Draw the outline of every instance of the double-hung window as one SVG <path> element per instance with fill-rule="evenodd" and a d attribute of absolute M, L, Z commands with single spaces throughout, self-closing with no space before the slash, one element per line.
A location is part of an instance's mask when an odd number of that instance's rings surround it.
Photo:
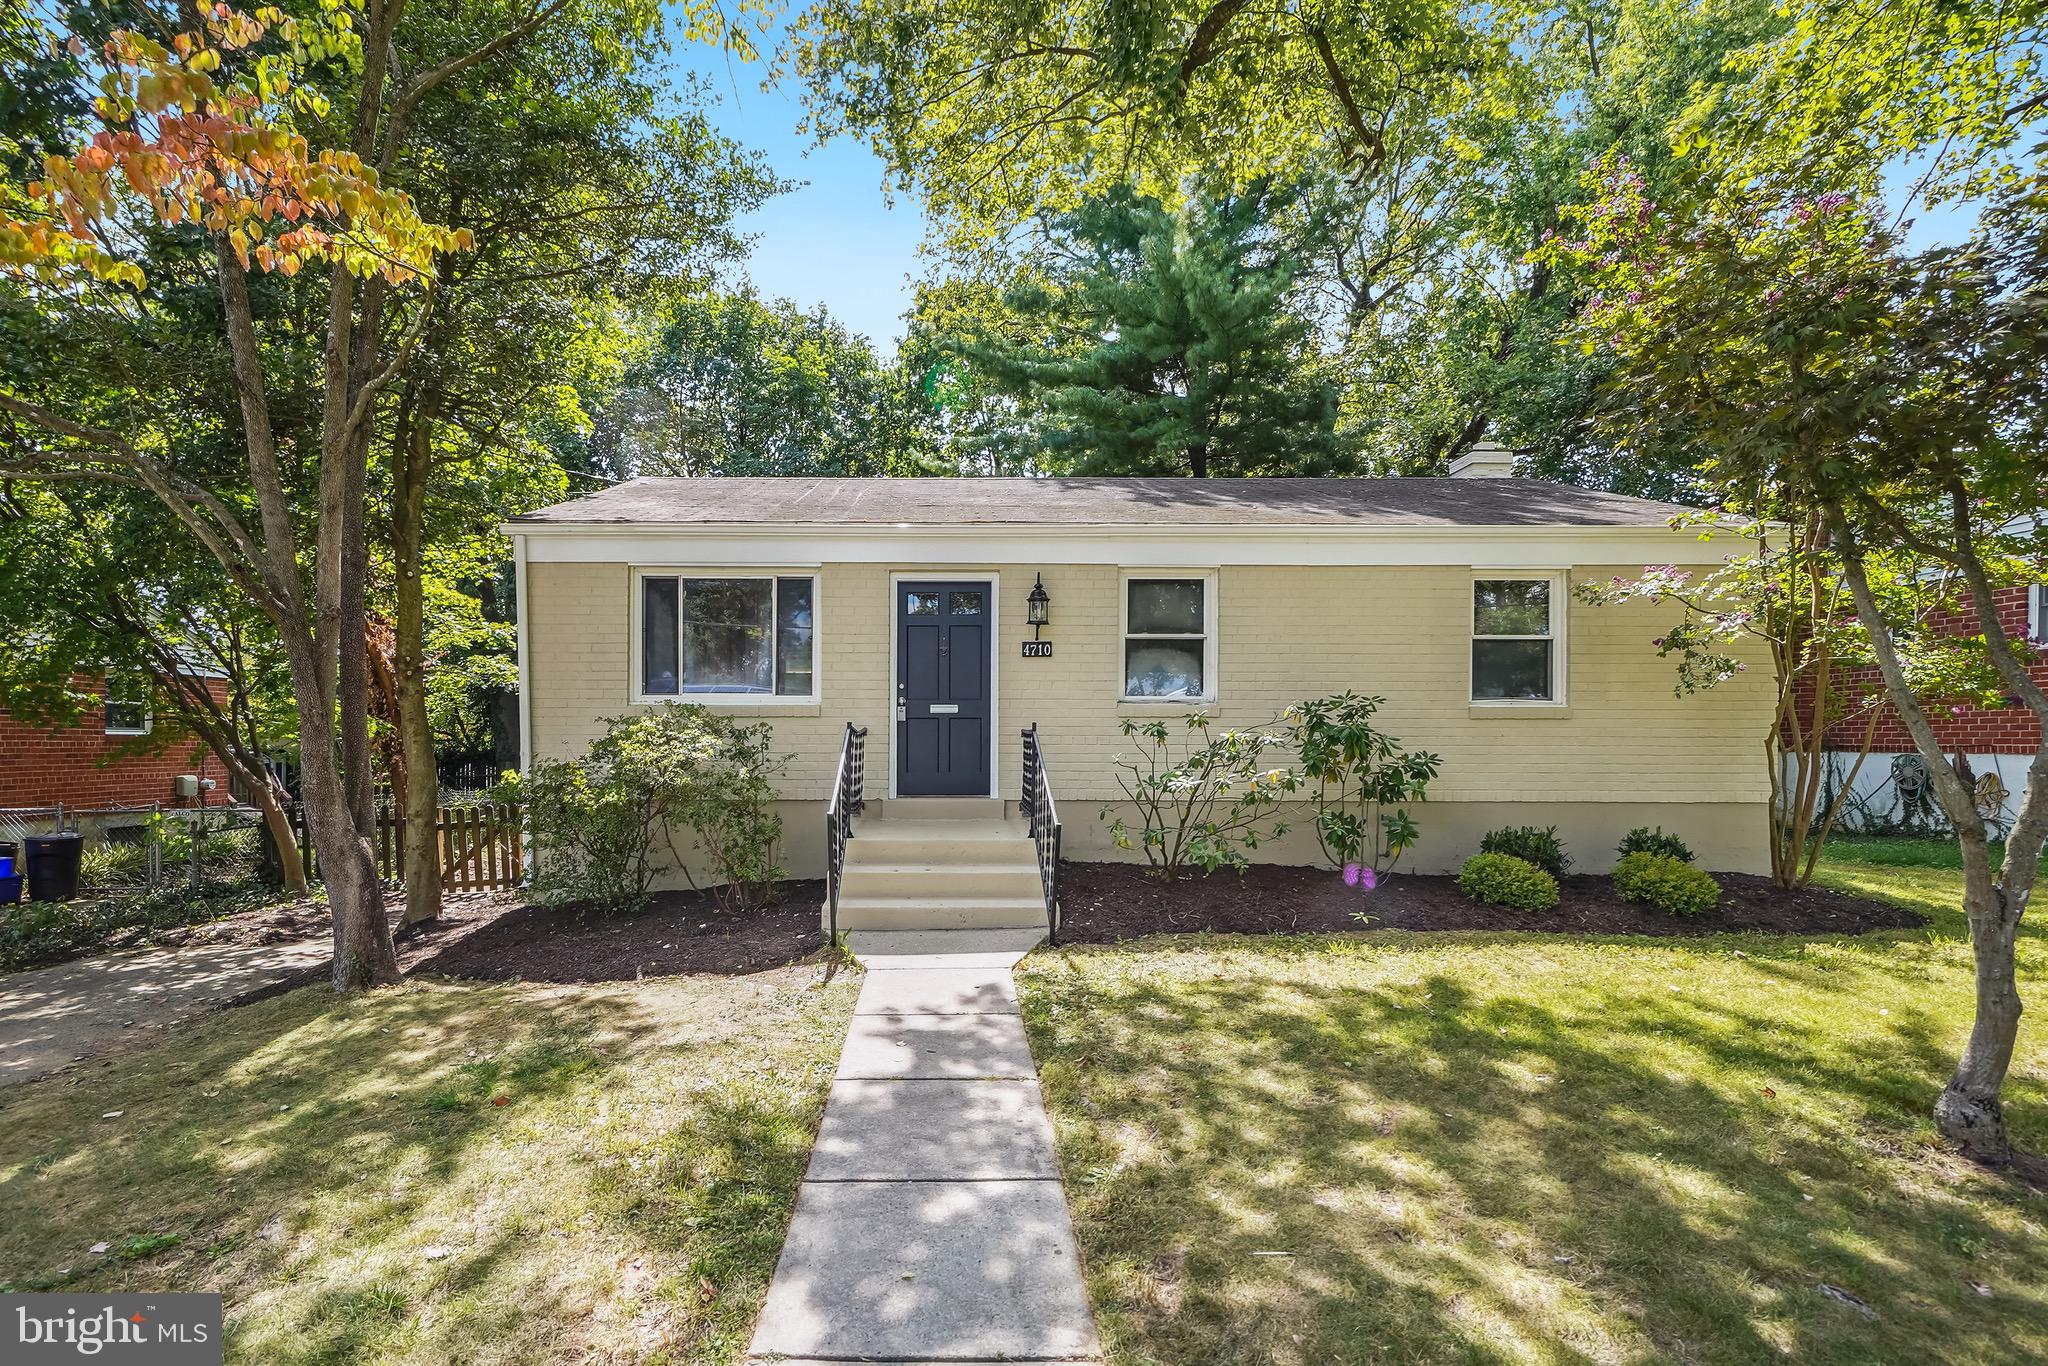
<path fill-rule="evenodd" d="M 107 735 L 132 736 L 148 734 L 151 729 L 151 714 L 147 679 L 132 673 L 110 673 L 106 679 L 104 703 L 104 730 Z"/>
<path fill-rule="evenodd" d="M 728 696 L 767 699 L 812 699 L 816 697 L 814 614 L 817 582 L 813 576 L 715 574 L 683 575 L 646 574 L 640 577 L 639 692 L 645 698 Z"/>
<path fill-rule="evenodd" d="M 1215 696 L 1214 575 L 1162 574 L 1124 577 L 1124 699 L 1129 700 L 1209 700 Z"/>
<path fill-rule="evenodd" d="M 2031 586 L 2029 598 L 2029 636 L 2036 643 L 2048 644 L 2048 582 Z"/>
<path fill-rule="evenodd" d="M 1559 704 L 1564 700 L 1562 651 L 1565 604 L 1564 574 L 1514 575 L 1474 575 L 1471 608 L 1471 700 L 1478 704 Z"/>

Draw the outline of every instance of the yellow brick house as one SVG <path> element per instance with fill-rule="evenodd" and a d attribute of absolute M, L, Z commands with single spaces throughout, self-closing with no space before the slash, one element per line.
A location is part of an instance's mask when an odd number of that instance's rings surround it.
<path fill-rule="evenodd" d="M 1069 859 L 1119 858 L 1097 813 L 1120 796 L 1112 768 L 1122 720 L 1207 711 L 1223 726 L 1266 722 L 1292 701 L 1352 690 L 1385 698 L 1379 721 L 1406 746 L 1442 755 L 1408 868 L 1453 870 L 1489 828 L 1506 824 L 1557 825 L 1586 871 L 1603 871 L 1627 828 L 1651 823 L 1682 834 L 1709 868 L 1758 872 L 1766 866 L 1768 782 L 1761 746 L 1773 712 L 1768 669 L 1756 668 L 1711 692 L 1681 699 L 1652 642 L 1671 614 L 1653 606 L 1593 607 L 1573 600 L 1571 585 L 1666 563 L 1713 565 L 1732 542 L 1670 527 L 1674 506 L 1513 477 L 1483 451 L 1445 479 L 642 478 L 511 521 L 518 581 L 523 754 L 547 758 L 577 755 L 615 715 L 679 700 L 768 721 L 792 762 L 782 783 L 789 867 L 819 877 L 834 854 L 825 813 L 842 783 L 850 732 L 860 735 L 863 817 L 844 820 L 860 849 L 862 821 L 910 817 L 898 855 L 937 849 L 945 832 L 920 816 L 978 817 L 1018 833 L 1033 814 L 1026 784 L 1032 728 Z M 1314 862 L 1292 835 L 1262 852 L 1276 862 Z M 990 877 L 988 902 L 1027 889 Z"/>

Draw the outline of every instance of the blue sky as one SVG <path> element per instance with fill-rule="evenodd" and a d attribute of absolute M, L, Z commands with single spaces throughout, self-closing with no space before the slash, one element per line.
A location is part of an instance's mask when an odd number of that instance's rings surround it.
<path fill-rule="evenodd" d="M 782 14 L 758 42 L 764 57 L 750 63 L 703 43 L 677 42 L 676 71 L 701 76 L 718 102 L 711 116 L 725 134 L 766 156 L 776 173 L 801 185 L 741 219 L 740 227 L 754 238 L 751 254 L 740 270 L 763 296 L 788 298 L 807 310 L 822 304 L 845 326 L 870 338 L 884 355 L 892 354 L 903 331 L 902 316 L 910 301 L 911 282 L 920 272 L 918 249 L 926 227 L 917 197 L 898 193 L 891 203 L 882 191 L 883 165 L 864 145 L 843 136 L 820 147 L 797 130 L 804 113 L 800 92 L 792 79 L 764 92 L 762 86 L 775 45 L 781 40 Z M 1908 245 L 1913 248 L 1964 238 L 1975 220 L 1973 204 L 1912 210 Z M 1910 161 L 1893 166 L 1886 177 L 1885 193 L 1895 206 L 1902 203 L 1922 166 Z"/>
<path fill-rule="evenodd" d="M 677 42 L 677 68 L 703 76 L 720 103 L 710 113 L 722 132 L 750 148 L 765 153 L 773 169 L 787 180 L 807 182 L 742 219 L 739 226 L 756 239 L 743 273 L 763 296 L 787 298 L 807 309 L 823 303 L 838 321 L 870 338 L 884 354 L 892 354 L 902 332 L 901 315 L 910 303 L 910 281 L 920 270 L 916 251 L 925 231 L 921 210 L 912 196 L 896 195 L 893 205 L 885 202 L 882 163 L 862 145 L 842 137 L 820 148 L 796 131 L 804 110 L 794 81 L 764 93 L 768 54 L 779 37 L 779 26 L 761 42 L 765 60 L 749 63 L 705 45 Z"/>

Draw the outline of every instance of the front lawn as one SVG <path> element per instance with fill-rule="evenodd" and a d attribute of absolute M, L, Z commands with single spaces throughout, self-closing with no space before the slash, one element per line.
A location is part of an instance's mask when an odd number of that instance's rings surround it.
<path fill-rule="evenodd" d="M 1957 1161 L 1936 1147 L 1926 1113 L 1968 1025 L 1971 975 L 1954 871 L 1837 861 L 1830 885 L 1927 911 L 1929 928 L 1852 938 L 1596 938 L 1523 933 L 1268 938 L 1171 936 L 1035 954 L 1019 977 L 1102 1331 L 1116 1363 L 1321 1363 L 1397 1361 L 2012 1362 L 2048 1360 L 2048 1195 Z M 2007 1095 L 2016 1142 L 2048 1150 L 2048 1041 L 2030 1016 Z M 2023 941 L 2022 981 L 2041 981 L 2048 946 L 2038 929 Z"/>
<path fill-rule="evenodd" d="M 776 1257 L 858 984 L 808 965 L 736 978 L 691 977 L 612 987 L 483 986 L 424 980 L 347 1003 L 316 987 L 204 1019 L 157 1047 L 0 1094 L 0 1289 L 222 1291 L 227 1297 L 231 1362 L 726 1362 L 740 1360 Z"/>

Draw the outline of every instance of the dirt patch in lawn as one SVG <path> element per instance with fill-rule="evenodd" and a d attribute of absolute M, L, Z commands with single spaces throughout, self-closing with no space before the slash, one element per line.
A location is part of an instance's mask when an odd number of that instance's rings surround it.
<path fill-rule="evenodd" d="M 327 936 L 331 931 L 331 915 L 327 903 L 309 897 L 284 900 L 188 925 L 151 930 L 145 940 L 153 947 L 246 946 L 288 943 Z"/>
<path fill-rule="evenodd" d="M 1075 862 L 1061 868 L 1062 941 L 1109 942 L 1158 933 L 1310 933 L 1392 928 L 1423 931 L 1493 930 L 1673 936 L 1745 931 L 1786 934 L 1858 934 L 1880 929 L 1916 927 L 1926 922 L 1919 912 L 1822 888 L 1780 889 L 1760 875 L 1716 874 L 1724 893 L 1714 912 L 1681 918 L 1620 900 L 1607 876 L 1570 876 L 1562 880 L 1560 905 L 1546 912 L 1520 912 L 1473 902 L 1449 876 L 1397 875 L 1368 893 L 1347 886 L 1335 872 L 1320 868 L 1260 865 L 1238 874 L 1197 875 L 1169 883 L 1150 878 L 1141 866 Z M 1355 914 L 1372 917 L 1362 925 Z"/>
<path fill-rule="evenodd" d="M 572 910 L 500 905 L 471 921 L 458 914 L 417 932 L 400 955 L 407 971 L 486 981 L 515 979 L 551 983 L 598 983 L 686 973 L 738 974 L 756 972 L 799 961 L 823 945 L 818 919 L 824 883 L 814 880 L 783 883 L 771 904 L 751 911 L 723 912 L 707 893 L 662 893 L 645 912 L 624 916 L 582 915 Z"/>

